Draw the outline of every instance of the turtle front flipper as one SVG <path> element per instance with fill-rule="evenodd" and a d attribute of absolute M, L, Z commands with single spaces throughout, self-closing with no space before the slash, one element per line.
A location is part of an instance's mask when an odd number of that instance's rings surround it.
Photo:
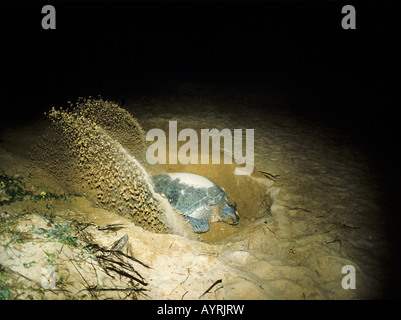
<path fill-rule="evenodd" d="M 209 231 L 210 227 L 210 224 L 208 219 L 198 219 L 183 215 L 182 214 L 183 219 L 187 221 L 189 221 L 190 224 L 196 233 L 203 233 Z"/>

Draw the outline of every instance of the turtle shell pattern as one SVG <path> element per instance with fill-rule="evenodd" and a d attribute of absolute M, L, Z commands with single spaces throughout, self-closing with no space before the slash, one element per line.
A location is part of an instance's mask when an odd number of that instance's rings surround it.
<path fill-rule="evenodd" d="M 219 221 L 219 215 L 222 209 L 229 204 L 228 196 L 223 189 L 209 179 L 195 174 L 183 173 L 170 173 L 152 176 L 152 180 L 157 193 L 164 194 L 174 208 L 187 220 L 188 220 L 196 232 L 204 232 L 208 231 L 210 227 L 209 222 Z"/>

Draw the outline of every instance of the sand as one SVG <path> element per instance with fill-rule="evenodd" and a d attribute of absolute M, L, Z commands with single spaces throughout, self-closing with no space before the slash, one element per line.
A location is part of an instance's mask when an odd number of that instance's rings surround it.
<path fill-rule="evenodd" d="M 386 219 L 383 215 L 380 200 L 381 191 L 376 172 L 364 155 L 350 145 L 336 143 L 343 135 L 326 127 L 304 122 L 281 109 L 277 102 L 243 92 L 207 97 L 194 93 L 195 88 L 183 86 L 170 93 L 153 96 L 127 96 L 124 107 L 138 122 L 144 132 L 156 127 L 168 131 L 168 120 L 178 121 L 178 129 L 191 128 L 198 132 L 205 128 L 254 129 L 255 168 L 251 175 L 238 176 L 234 174 L 236 164 L 184 165 L 149 165 L 138 155 L 149 174 L 168 172 L 186 172 L 200 174 L 219 184 L 237 204 L 241 220 L 236 227 L 221 222 L 212 224 L 211 231 L 194 237 L 165 230 L 157 224 L 154 229 L 141 227 L 138 220 L 120 212 L 117 207 L 95 201 L 96 194 L 92 197 L 73 197 L 74 201 L 63 203 L 52 201 L 52 208 L 47 211 L 40 202 L 35 204 L 25 201 L 0 207 L 2 213 L 50 213 L 67 221 L 79 218 L 94 224 L 87 230 L 97 244 L 108 247 L 117 239 L 127 235 L 129 240 L 124 250 L 151 267 L 135 266 L 147 283 L 145 291 L 134 296 L 140 299 L 374 299 L 386 296 L 387 276 L 384 267 L 391 259 L 391 245 L 386 237 Z M 32 175 L 35 185 L 49 185 L 61 192 L 71 191 L 70 181 L 65 181 L 31 162 L 28 145 L 35 144 L 48 123 L 44 120 L 4 132 L 0 146 L 0 168 L 10 174 Z M 0 235 L 2 250 L 0 263 L 12 274 L 22 274 L 36 284 L 41 282 L 40 274 L 31 272 L 20 263 L 10 262 L 9 250 L 31 253 L 29 260 L 41 261 L 43 267 L 47 264 L 42 258 L 44 249 L 37 249 L 36 259 L 32 244 L 7 243 L 10 239 L 10 234 Z M 81 298 L 77 293 L 87 286 L 74 268 L 69 268 L 70 278 L 81 284 L 74 290 L 58 292 L 50 298 Z M 352 265 L 356 271 L 356 289 L 344 289 L 342 267 Z M 123 224 L 123 229 L 110 233 L 100 232 L 97 226 L 112 224 Z M 57 256 L 59 265 L 66 266 L 71 260 L 71 256 L 81 254 L 72 250 L 66 256 Z M 83 276 L 94 285 L 100 280 L 82 266 Z M 17 230 L 24 223 L 34 225 L 40 224 L 36 216 L 22 218 Z M 221 280 L 209 293 L 203 294 L 216 280 Z M 126 146 L 127 152 L 134 156 L 135 150 Z M 109 134 L 111 144 L 119 137 Z M 36 298 L 49 298 L 45 296 L 32 295 Z M 122 294 L 113 298 L 122 299 Z M 85 299 L 94 298 L 88 294 Z"/>

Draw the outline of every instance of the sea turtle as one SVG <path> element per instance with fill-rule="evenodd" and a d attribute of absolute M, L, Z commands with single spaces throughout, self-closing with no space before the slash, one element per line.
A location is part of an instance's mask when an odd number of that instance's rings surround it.
<path fill-rule="evenodd" d="M 200 233 L 207 232 L 210 228 L 210 222 L 222 221 L 232 225 L 237 225 L 239 218 L 238 213 L 236 209 L 236 205 L 231 205 L 227 195 L 223 189 L 209 179 L 199 175 L 187 173 L 170 173 L 152 176 L 152 180 L 157 193 L 164 194 L 171 204 L 181 215 L 185 220 L 189 221 L 195 232 Z"/>

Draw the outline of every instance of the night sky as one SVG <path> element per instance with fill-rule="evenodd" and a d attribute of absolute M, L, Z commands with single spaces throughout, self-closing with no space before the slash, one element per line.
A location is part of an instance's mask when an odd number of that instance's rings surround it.
<path fill-rule="evenodd" d="M 15 97 L 29 100 L 33 97 L 43 100 L 88 92 L 107 94 L 118 88 L 128 89 L 133 88 L 135 83 L 148 81 L 154 78 L 205 81 L 220 81 L 261 82 L 285 86 L 300 87 L 318 86 L 317 96 L 308 96 L 312 103 L 329 94 L 335 95 L 335 100 L 321 108 L 337 108 L 345 104 L 352 105 L 354 111 L 371 113 L 376 111 L 371 99 L 386 83 L 386 79 L 392 72 L 393 64 L 397 56 L 396 48 L 399 30 L 396 15 L 396 4 L 356 3 L 357 21 L 357 30 L 342 30 L 341 25 L 343 2 L 231 2 L 227 1 L 213 2 L 135 2 L 57 1 L 52 3 L 56 9 L 57 30 L 42 30 L 41 25 L 43 2 L 12 2 L 2 3 L 1 35 L 2 41 L 1 59 L 3 64 L 2 76 L 6 78 L 13 102 Z"/>

